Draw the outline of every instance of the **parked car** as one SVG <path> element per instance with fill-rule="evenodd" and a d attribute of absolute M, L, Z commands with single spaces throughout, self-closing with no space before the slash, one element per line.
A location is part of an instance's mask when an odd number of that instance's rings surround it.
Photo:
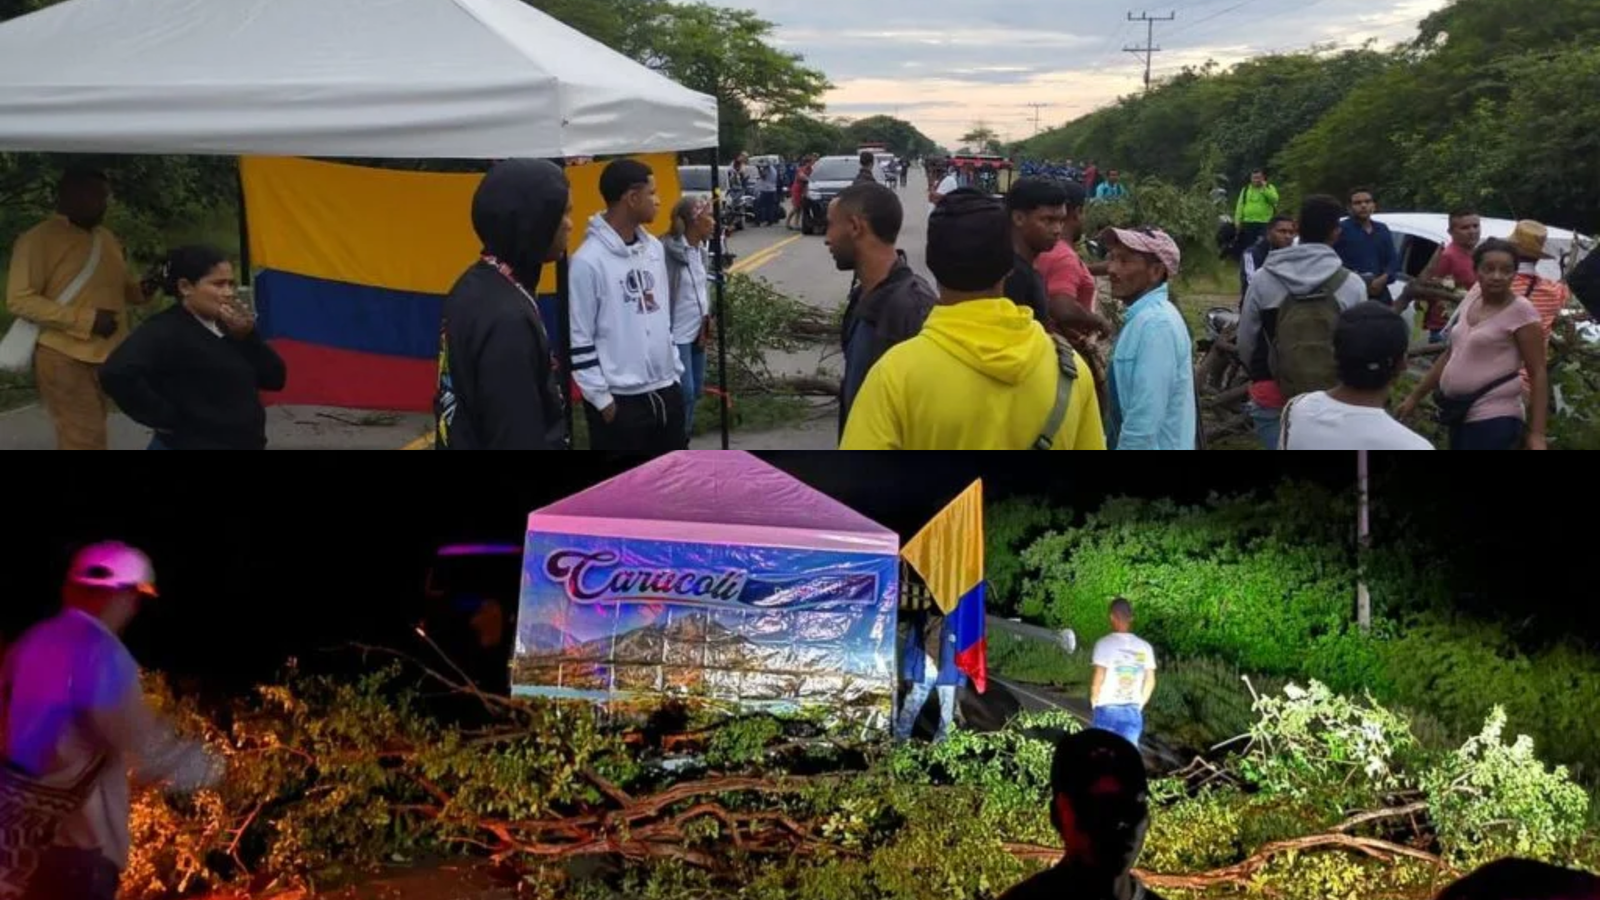
<path fill-rule="evenodd" d="M 1436 251 L 1449 241 L 1449 216 L 1441 213 L 1379 213 L 1373 219 L 1387 225 L 1393 234 L 1402 260 L 1402 282 L 1419 277 Z M 1564 229 L 1549 227 L 1546 249 L 1556 259 L 1540 262 L 1539 269 L 1541 276 L 1553 280 L 1561 280 L 1569 269 L 1596 246 L 1596 239 Z M 1511 219 L 1482 218 L 1482 239 L 1509 238 L 1517 223 Z"/>
<path fill-rule="evenodd" d="M 831 156 L 819 159 L 813 167 L 807 194 L 802 212 L 801 227 L 802 233 L 808 235 L 820 233 L 826 229 L 827 213 L 828 206 L 836 196 L 853 183 L 861 168 L 859 156 Z"/>
<path fill-rule="evenodd" d="M 1391 297 L 1398 299 L 1408 283 L 1419 277 L 1437 250 L 1449 241 L 1449 216 L 1441 213 L 1388 213 L 1375 215 L 1374 219 L 1388 226 L 1393 234 L 1401 260 L 1400 283 L 1390 286 Z M 1597 239 L 1570 230 L 1548 226 L 1546 250 L 1554 259 L 1542 260 L 1538 265 L 1539 276 L 1554 281 L 1563 280 L 1576 264 L 1597 248 Z M 1517 223 L 1511 219 L 1482 218 L 1482 239 L 1509 238 Z M 1600 328 L 1585 326 L 1579 330 L 1590 343 L 1600 341 Z M 1569 314 L 1584 313 L 1575 300 Z M 1416 307 L 1407 308 L 1408 321 L 1416 315 Z"/>

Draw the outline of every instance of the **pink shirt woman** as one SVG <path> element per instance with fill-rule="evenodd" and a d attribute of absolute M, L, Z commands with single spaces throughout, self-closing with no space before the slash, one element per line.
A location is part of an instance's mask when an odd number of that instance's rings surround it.
<path fill-rule="evenodd" d="M 1450 333 L 1450 353 L 1440 379 L 1440 388 L 1448 396 L 1467 396 L 1509 373 L 1520 372 L 1524 364 L 1516 337 L 1518 331 L 1531 325 L 1537 327 L 1540 321 L 1538 311 L 1528 299 L 1514 295 L 1508 304 L 1498 310 L 1487 306 L 1479 289 L 1474 287 L 1463 303 L 1462 311 Z M 1466 419 L 1469 424 L 1504 417 L 1522 419 L 1524 415 L 1522 382 L 1519 377 L 1492 390 L 1473 406 Z"/>
<path fill-rule="evenodd" d="M 1450 425 L 1451 449 L 1516 449 L 1526 436 L 1527 449 L 1544 450 L 1548 400 L 1545 343 L 1538 310 L 1528 299 L 1512 292 L 1517 269 L 1516 248 L 1502 240 L 1491 240 L 1482 244 L 1473 255 L 1479 281 L 1464 301 L 1450 332 L 1450 346 L 1398 410 L 1401 419 L 1412 416 L 1420 402 L 1437 388 L 1447 397 L 1462 401 L 1490 388 L 1473 402 L 1462 421 Z M 1523 381 L 1519 376 L 1525 370 L 1532 388 L 1525 407 Z"/>

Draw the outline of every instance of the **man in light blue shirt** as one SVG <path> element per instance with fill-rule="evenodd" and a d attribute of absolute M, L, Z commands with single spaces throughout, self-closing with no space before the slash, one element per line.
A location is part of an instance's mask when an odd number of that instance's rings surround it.
<path fill-rule="evenodd" d="M 1110 252 L 1109 275 L 1113 297 L 1129 306 L 1113 352 L 1109 375 L 1108 446 L 1118 450 L 1196 450 L 1197 414 L 1190 335 L 1179 309 L 1170 301 L 1168 283 L 1179 271 L 1180 251 L 1173 238 L 1157 228 L 1105 230 L 1100 239 Z"/>

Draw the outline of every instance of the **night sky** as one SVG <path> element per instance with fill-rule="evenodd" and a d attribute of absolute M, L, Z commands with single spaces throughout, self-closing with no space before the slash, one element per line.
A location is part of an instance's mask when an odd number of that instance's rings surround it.
<path fill-rule="evenodd" d="M 270 676 L 284 658 L 356 638 L 378 642 L 406 633 L 421 609 L 421 585 L 432 548 L 457 539 L 520 542 L 528 513 L 629 467 L 571 455 L 513 457 L 514 462 L 456 468 L 448 473 L 382 477 L 364 463 L 300 467 L 295 477 L 267 471 L 176 476 L 141 465 L 124 466 L 102 482 L 78 479 L 16 521 L 23 532 L 0 545 L 9 579 L 0 624 L 8 634 L 53 608 L 67 559 L 81 542 L 115 536 L 145 548 L 155 560 L 163 595 L 129 632 L 128 642 L 143 662 L 220 684 Z M 1220 454 L 1123 457 L 1100 455 L 765 453 L 765 459 L 907 537 L 974 478 L 983 477 L 989 498 L 1032 492 L 1083 512 L 1110 495 L 1169 496 L 1185 502 L 1269 485 L 1285 477 L 1315 480 L 1339 489 L 1354 486 L 1354 454 Z M 1498 474 L 1519 465 L 1497 465 L 1478 474 L 1422 453 L 1374 458 L 1374 476 L 1383 500 L 1427 512 L 1461 549 L 1461 566 L 1496 557 L 1497 565 L 1483 568 L 1482 590 L 1516 596 L 1523 607 L 1600 636 L 1588 594 L 1569 595 L 1563 584 L 1587 584 L 1562 564 L 1550 535 L 1562 514 L 1581 522 L 1591 488 L 1485 490 L 1485 479 L 1524 484 L 1531 480 Z"/>

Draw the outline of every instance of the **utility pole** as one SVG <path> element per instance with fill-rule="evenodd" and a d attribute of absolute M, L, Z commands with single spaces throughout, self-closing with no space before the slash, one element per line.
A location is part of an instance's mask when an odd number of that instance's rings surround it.
<path fill-rule="evenodd" d="M 1037 135 L 1040 131 L 1040 112 L 1043 108 L 1047 108 L 1053 106 L 1053 104 L 1045 103 L 1031 103 L 1022 105 L 1034 109 L 1034 134 Z"/>
<path fill-rule="evenodd" d="M 1146 13 L 1136 17 L 1129 11 L 1128 22 L 1143 22 L 1147 24 L 1147 40 L 1143 47 L 1125 46 L 1124 51 L 1137 55 L 1143 54 L 1145 58 L 1145 68 L 1144 83 L 1146 91 L 1150 89 L 1151 83 L 1153 53 L 1161 52 L 1162 48 L 1154 45 L 1154 28 L 1156 22 L 1165 22 L 1176 21 L 1176 12 L 1171 13 L 1166 16 L 1157 16 L 1153 17 Z"/>
<path fill-rule="evenodd" d="M 1366 579 L 1366 564 L 1370 553 L 1371 543 L 1369 509 L 1369 482 L 1368 451 L 1360 450 L 1357 455 L 1358 471 L 1358 512 L 1357 535 L 1358 539 L 1357 554 L 1357 608 L 1358 626 L 1363 634 L 1369 633 L 1371 626 L 1371 600 Z"/>

